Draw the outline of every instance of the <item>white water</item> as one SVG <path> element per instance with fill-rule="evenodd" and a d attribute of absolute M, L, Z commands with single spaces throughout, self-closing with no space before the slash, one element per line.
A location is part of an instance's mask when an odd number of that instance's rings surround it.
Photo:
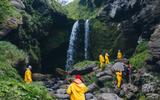
<path fill-rule="evenodd" d="M 85 41 L 84 39 L 85 47 L 84 49 L 85 53 L 85 59 L 89 59 L 89 55 L 88 50 L 89 52 L 88 48 L 89 50 L 89 21 L 88 18 L 85 22 Z"/>
<path fill-rule="evenodd" d="M 80 22 L 76 21 L 73 26 L 72 29 L 72 30 L 69 43 L 69 47 L 67 53 L 67 59 L 66 64 L 65 68 L 66 66 L 66 71 L 70 70 L 74 63 L 75 48 L 76 44 L 75 43 L 77 39 L 77 36 L 79 27 L 79 23 Z"/>
<path fill-rule="evenodd" d="M 70 3 L 74 1 L 75 0 L 55 0 L 64 6 L 69 4 Z"/>

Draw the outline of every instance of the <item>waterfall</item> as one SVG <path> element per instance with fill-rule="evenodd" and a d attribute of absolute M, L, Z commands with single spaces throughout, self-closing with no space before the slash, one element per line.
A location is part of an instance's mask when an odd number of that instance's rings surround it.
<path fill-rule="evenodd" d="M 76 21 L 73 26 L 72 29 L 72 31 L 70 37 L 69 46 L 67 52 L 67 59 L 66 64 L 65 68 L 66 66 L 66 71 L 70 70 L 71 68 L 72 65 L 73 67 L 74 61 L 75 48 L 76 44 L 75 43 L 77 39 L 77 36 L 79 27 L 79 23 L 80 22 Z"/>
<path fill-rule="evenodd" d="M 85 59 L 89 59 L 89 55 L 88 51 L 89 47 L 89 20 L 88 18 L 85 22 L 85 41 L 84 39 L 85 47 L 84 45 L 85 49 L 84 47 L 85 55 Z"/>

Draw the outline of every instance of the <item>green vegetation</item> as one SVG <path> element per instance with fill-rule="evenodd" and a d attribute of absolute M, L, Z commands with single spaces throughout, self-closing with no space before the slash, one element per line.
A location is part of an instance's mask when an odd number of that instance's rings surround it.
<path fill-rule="evenodd" d="M 19 62 L 17 61 L 21 61 L 25 60 L 25 59 L 27 55 L 27 54 L 22 51 L 23 50 L 18 50 L 17 47 L 8 42 L 2 41 L 0 41 L 0 59 L 1 63 L 0 61 L 1 64 L 2 62 L 8 64 L 12 65 L 12 66 L 16 64 L 17 63 Z"/>
<path fill-rule="evenodd" d="M 78 63 L 74 65 L 74 68 L 83 68 L 89 66 L 87 65 L 92 65 L 100 63 L 96 61 L 91 61 L 85 60 L 83 61 Z"/>
<path fill-rule="evenodd" d="M 149 42 L 144 42 L 140 44 L 139 44 L 136 49 L 136 53 L 133 55 L 134 56 L 130 58 L 130 61 L 134 68 L 138 69 L 144 66 L 145 64 L 145 60 L 149 57 L 147 47 L 147 43 Z"/>
<path fill-rule="evenodd" d="M 65 7 L 67 9 L 67 13 L 68 17 L 76 20 L 81 19 L 86 19 L 95 18 L 99 9 L 98 8 L 92 9 L 91 10 L 88 6 L 87 8 L 87 5 L 82 5 L 78 2 L 80 2 L 80 0 L 75 0 L 75 1 L 69 4 Z"/>
<path fill-rule="evenodd" d="M 52 99 L 49 95 L 47 91 L 42 85 L 35 83 L 31 84 L 27 84 L 14 80 L 9 80 L 7 81 L 0 81 L 0 99 L 3 100 L 52 100 Z"/>
<path fill-rule="evenodd" d="M 102 22 L 97 19 L 93 19 L 92 21 L 91 19 L 91 47 L 90 45 L 91 49 L 91 54 L 93 54 L 94 59 L 98 59 L 98 56 L 101 51 L 106 52 L 107 49 L 110 53 L 110 51 L 113 46 L 113 44 L 116 39 L 118 35 L 117 29 L 116 25 L 108 25 Z"/>
<path fill-rule="evenodd" d="M 35 83 L 29 84 L 27 84 L 23 82 L 21 77 L 19 76 L 17 70 L 13 67 L 17 67 L 15 65 L 20 61 L 24 61 L 26 57 L 28 55 L 21 50 L 20 50 L 14 45 L 8 42 L 2 41 L 0 41 L 0 99 L 3 100 L 52 100 L 51 96 L 50 96 L 45 88 L 40 84 Z"/>
<path fill-rule="evenodd" d="M 10 0 L 1 0 L 0 3 L 0 24 L 1 24 L 11 17 L 18 18 L 20 17 L 20 13 L 16 11 L 16 8 L 15 7 L 11 5 Z"/>

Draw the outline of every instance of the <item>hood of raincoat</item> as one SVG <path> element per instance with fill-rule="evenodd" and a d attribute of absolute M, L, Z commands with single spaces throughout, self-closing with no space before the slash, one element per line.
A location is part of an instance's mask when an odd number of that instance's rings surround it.
<path fill-rule="evenodd" d="M 81 80 L 79 79 L 75 79 L 73 82 L 74 89 L 78 92 L 82 92 L 86 91 L 84 88 L 85 86 Z"/>

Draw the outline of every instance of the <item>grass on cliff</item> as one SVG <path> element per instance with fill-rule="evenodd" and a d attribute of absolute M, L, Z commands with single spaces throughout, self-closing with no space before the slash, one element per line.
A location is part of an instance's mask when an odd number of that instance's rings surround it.
<path fill-rule="evenodd" d="M 16 8 L 12 5 L 11 6 L 10 0 L 1 0 L 0 3 L 0 24 L 1 24 L 10 17 L 18 17 L 21 15 L 19 14 L 21 13 L 17 12 Z"/>
<path fill-rule="evenodd" d="M 67 13 L 68 17 L 76 20 L 81 19 L 86 19 L 95 18 L 99 9 L 98 8 L 92 9 L 89 8 L 85 5 L 81 5 L 80 2 L 79 4 L 80 0 L 76 0 L 72 2 L 66 6 L 64 7 L 67 9 Z"/>
<path fill-rule="evenodd" d="M 35 83 L 29 84 L 24 83 L 22 78 L 19 75 L 17 71 L 14 67 L 16 67 L 17 62 L 22 60 L 26 60 L 25 59 L 27 55 L 27 54 L 20 50 L 14 45 L 8 42 L 2 41 L 0 41 L 0 100 L 52 100 L 52 98 L 48 93 L 45 87 L 44 87 L 40 84 Z"/>
<path fill-rule="evenodd" d="M 74 65 L 74 68 L 81 68 L 79 69 L 87 67 L 88 65 L 92 65 L 100 63 L 97 61 L 92 61 L 84 60 L 84 61 L 77 63 Z"/>
<path fill-rule="evenodd" d="M 134 68 L 138 69 L 144 66 L 145 64 L 145 59 L 146 61 L 149 56 L 147 48 L 149 47 L 147 46 L 148 42 L 143 42 L 137 46 L 135 54 L 130 58 L 130 62 Z"/>

